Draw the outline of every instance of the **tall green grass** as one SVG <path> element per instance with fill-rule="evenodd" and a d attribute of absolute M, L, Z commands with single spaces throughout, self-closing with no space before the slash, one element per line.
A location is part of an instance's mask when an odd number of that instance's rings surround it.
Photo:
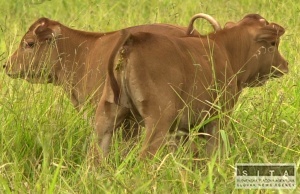
<path fill-rule="evenodd" d="M 161 150 L 157 158 L 147 161 L 136 161 L 141 145 L 138 141 L 123 141 L 120 132 L 114 137 L 111 156 L 98 167 L 93 168 L 88 165 L 86 154 L 93 127 L 73 107 L 61 88 L 50 85 L 32 85 L 23 80 L 14 80 L 5 75 L 3 69 L 0 74 L 0 193 L 171 193 L 272 193 L 276 191 L 268 190 L 235 190 L 234 185 L 234 164 L 251 162 L 292 163 L 300 164 L 300 91 L 299 58 L 300 54 L 299 21 L 300 3 L 291 0 L 281 1 L 270 0 L 214 1 L 197 1 L 187 0 L 183 2 L 177 0 L 165 1 L 126 0 L 122 1 L 78 0 L 17 0 L 0 2 L 1 15 L 0 20 L 0 57 L 2 64 L 18 45 L 21 38 L 31 24 L 39 17 L 48 17 L 78 29 L 94 31 L 111 31 L 134 25 L 161 22 L 182 25 L 187 25 L 190 17 L 196 13 L 203 12 L 212 15 L 223 25 L 228 21 L 238 21 L 247 13 L 259 13 L 269 20 L 282 25 L 287 29 L 279 49 L 288 60 L 290 65 L 290 73 L 281 79 L 269 81 L 264 87 L 245 89 L 231 117 L 230 127 L 224 131 L 224 137 L 229 134 L 234 136 L 235 144 L 231 147 L 229 156 L 211 158 L 209 161 L 205 156 L 199 158 L 197 164 L 192 159 L 191 154 L 181 147 L 171 154 L 166 150 Z M 200 19 L 196 24 L 199 31 L 208 32 L 211 27 Z M 300 193 L 300 181 L 298 177 L 297 189 L 293 191 L 278 191 L 282 193 Z"/>

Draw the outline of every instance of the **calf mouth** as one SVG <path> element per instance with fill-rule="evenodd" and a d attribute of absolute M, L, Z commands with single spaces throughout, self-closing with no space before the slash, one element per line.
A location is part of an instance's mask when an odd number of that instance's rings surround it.
<path fill-rule="evenodd" d="M 261 77 L 257 79 L 249 84 L 248 87 L 258 87 L 262 86 L 268 81 L 268 77 Z"/>
<path fill-rule="evenodd" d="M 21 75 L 19 74 L 13 74 L 7 73 L 8 76 L 14 79 L 22 78 L 21 77 Z"/>
<path fill-rule="evenodd" d="M 273 66 L 272 67 L 273 72 L 271 73 L 271 77 L 274 78 L 279 78 L 288 73 L 289 72 L 288 68 L 280 68 Z"/>
<path fill-rule="evenodd" d="M 256 87 L 263 86 L 268 80 L 279 78 L 285 75 L 288 71 L 285 71 L 285 72 L 278 69 L 277 70 L 269 74 L 261 76 L 259 76 L 247 86 L 250 87 Z"/>
<path fill-rule="evenodd" d="M 21 72 L 19 73 L 7 73 L 8 76 L 14 79 L 23 79 L 31 83 L 52 83 L 53 81 L 53 77 L 49 74 L 46 76 L 45 74 L 39 73 L 32 74 Z"/>
<path fill-rule="evenodd" d="M 277 71 L 271 74 L 271 78 L 279 78 L 285 75 L 286 73 L 287 75 L 287 72 Z"/>

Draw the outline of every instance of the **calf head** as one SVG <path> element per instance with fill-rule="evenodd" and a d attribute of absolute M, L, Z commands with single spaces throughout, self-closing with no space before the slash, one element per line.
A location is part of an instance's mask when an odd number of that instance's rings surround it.
<path fill-rule="evenodd" d="M 53 66 L 57 63 L 59 58 L 56 46 L 56 41 L 60 34 L 60 30 L 59 23 L 53 21 L 46 18 L 41 18 L 32 24 L 26 34 L 24 35 L 18 48 L 6 62 L 4 65 L 5 70 L 8 75 L 13 78 L 21 78 L 25 79 L 30 82 L 35 83 L 47 83 L 52 82 L 54 78 L 54 74 L 51 73 Z"/>
<path fill-rule="evenodd" d="M 252 87 L 263 85 L 270 77 L 277 78 L 282 76 L 286 73 L 288 73 L 288 62 L 283 58 L 278 49 L 280 38 L 285 32 L 284 28 L 279 25 L 274 23 L 270 23 L 258 14 L 249 14 L 237 23 L 230 22 L 225 25 L 225 29 L 231 29 L 236 28 L 247 31 L 247 35 L 243 36 L 242 34 L 242 39 L 248 39 L 248 41 L 242 41 L 238 44 L 243 44 L 243 42 L 248 42 L 244 45 L 241 45 L 243 52 L 247 53 L 246 61 L 240 69 L 242 78 L 241 79 L 244 85 Z"/>

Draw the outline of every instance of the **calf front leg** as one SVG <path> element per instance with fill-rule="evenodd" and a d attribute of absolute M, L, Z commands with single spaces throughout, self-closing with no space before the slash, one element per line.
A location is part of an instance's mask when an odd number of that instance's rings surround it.
<path fill-rule="evenodd" d="M 218 149 L 219 141 L 219 129 L 220 131 L 219 120 L 217 119 L 213 121 L 212 121 L 204 126 L 204 132 L 208 134 L 205 136 L 207 141 L 206 144 L 206 152 L 208 156 L 212 156 L 216 151 Z"/>

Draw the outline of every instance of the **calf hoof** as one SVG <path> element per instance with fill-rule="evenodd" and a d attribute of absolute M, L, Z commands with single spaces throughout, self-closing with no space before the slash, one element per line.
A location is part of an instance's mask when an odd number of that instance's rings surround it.
<path fill-rule="evenodd" d="M 87 157 L 87 161 L 90 166 L 94 166 L 96 167 L 101 165 L 105 159 L 106 158 L 106 154 L 105 156 L 102 151 L 99 147 L 100 146 L 94 145 L 96 146 L 92 146 L 88 152 Z"/>

